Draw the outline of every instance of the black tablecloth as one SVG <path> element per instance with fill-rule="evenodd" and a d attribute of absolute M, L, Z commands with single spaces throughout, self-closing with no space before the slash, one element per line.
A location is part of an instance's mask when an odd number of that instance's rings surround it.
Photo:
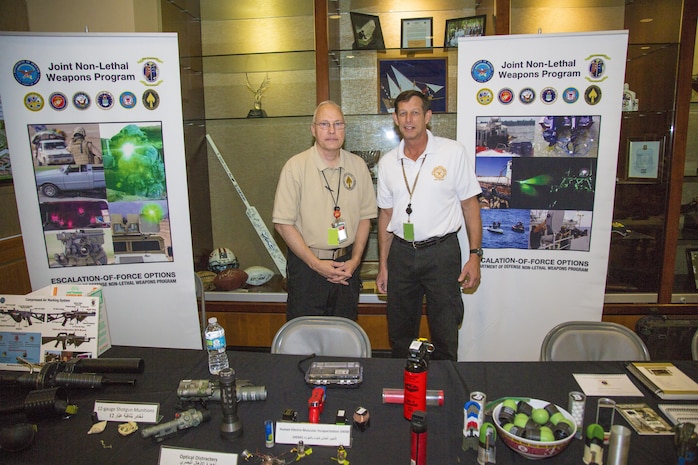
<path fill-rule="evenodd" d="M 298 421 L 308 421 L 307 402 L 312 389 L 304 383 L 303 372 L 311 361 L 300 362 L 306 357 L 247 352 L 229 352 L 229 359 L 239 378 L 267 388 L 268 396 L 265 401 L 240 402 L 237 409 L 244 428 L 242 437 L 226 441 L 218 435 L 222 416 L 219 403 L 208 403 L 212 419 L 198 427 L 182 431 L 160 443 L 142 438 L 138 432 L 125 438 L 117 434 L 117 423 L 110 423 L 104 433 L 93 435 L 86 435 L 92 424 L 91 413 L 96 399 L 128 402 L 159 403 L 163 421 L 173 420 L 179 401 L 175 391 L 181 379 L 210 379 L 204 351 L 126 347 L 113 347 L 103 357 L 144 358 L 145 372 L 139 375 L 106 375 L 113 377 L 134 377 L 138 379 L 135 387 L 115 385 L 96 390 L 69 389 L 69 400 L 80 407 L 78 413 L 68 419 L 48 419 L 37 422 L 38 432 L 32 447 L 16 453 L 0 451 L 0 463 L 81 465 L 86 464 L 157 464 L 161 445 L 240 454 L 244 449 L 277 455 L 290 451 L 292 445 L 277 444 L 270 450 L 264 446 L 264 419 L 278 420 L 286 408 L 298 411 Z M 454 363 L 434 360 L 429 366 L 428 388 L 445 390 L 445 405 L 428 407 L 428 463 L 433 464 L 477 463 L 475 450 L 462 451 L 463 405 L 472 391 L 483 391 L 490 401 L 507 395 L 542 399 L 567 407 L 568 392 L 579 389 L 572 373 L 626 373 L 622 362 L 521 362 Z M 404 360 L 375 358 L 361 360 L 364 370 L 364 383 L 357 389 L 329 389 L 321 423 L 334 423 L 336 410 L 343 409 L 350 414 L 359 405 L 370 410 L 371 424 L 367 431 L 352 430 L 353 443 L 348 452 L 348 459 L 352 465 L 371 464 L 408 464 L 410 459 L 410 422 L 404 419 L 402 404 L 382 404 L 382 389 L 386 387 L 402 387 Z M 633 431 L 629 461 L 632 465 L 676 463 L 672 436 L 640 436 Z M 575 440 L 560 456 L 543 460 L 548 465 L 582 463 L 583 441 Z M 314 446 L 313 453 L 301 459 L 300 464 L 329 464 L 336 455 L 336 448 Z M 497 464 L 518 464 L 531 463 L 497 441 Z M 656 408 L 658 400 L 637 382 L 646 398 L 613 398 L 618 402 L 646 402 Z M 698 380 L 698 363 L 678 360 L 677 365 L 693 378 Z M 596 398 L 588 398 L 584 423 L 594 422 Z M 21 414 L 0 416 L 0 426 L 26 421 Z M 0 394 L 0 402 L 8 402 L 10 397 L 25 394 L 13 389 L 4 389 Z M 626 424 L 620 416 L 616 414 L 616 423 Z M 285 455 L 288 461 L 293 462 L 294 455 Z M 316 360 L 337 360 L 319 356 Z"/>

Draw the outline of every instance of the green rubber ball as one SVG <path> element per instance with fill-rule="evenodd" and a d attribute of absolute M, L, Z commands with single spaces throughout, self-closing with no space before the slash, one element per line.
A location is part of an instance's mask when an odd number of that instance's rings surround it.
<path fill-rule="evenodd" d="M 559 421 L 561 421 L 565 420 L 565 418 L 563 414 L 559 412 L 556 413 L 555 413 L 549 418 L 550 422 L 554 425 L 557 425 Z"/>
<path fill-rule="evenodd" d="M 517 410 L 517 402 L 512 399 L 507 399 L 502 402 L 502 406 L 504 407 L 508 407 L 515 411 Z"/>
<path fill-rule="evenodd" d="M 543 426 L 540 429 L 540 441 L 545 442 L 552 442 L 556 440 L 552 431 L 549 427 Z"/>
<path fill-rule="evenodd" d="M 549 419 L 549 415 L 547 411 L 545 409 L 541 408 L 534 408 L 531 414 L 531 418 L 538 424 L 543 425 L 547 423 Z"/>
<path fill-rule="evenodd" d="M 570 427 L 570 429 L 574 429 L 576 425 L 575 424 L 575 423 L 568 419 L 563 417 L 563 418 L 560 419 L 558 423 L 561 422 L 567 423 Z"/>
<path fill-rule="evenodd" d="M 525 428 L 529 420 L 529 416 L 523 413 L 519 413 L 515 415 L 514 420 L 514 425 L 520 428 Z"/>

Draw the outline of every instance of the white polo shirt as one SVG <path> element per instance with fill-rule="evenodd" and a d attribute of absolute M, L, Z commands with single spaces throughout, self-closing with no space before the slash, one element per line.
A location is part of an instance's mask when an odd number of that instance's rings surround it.
<path fill-rule="evenodd" d="M 392 208 L 392 217 L 387 230 L 403 238 L 403 224 L 408 221 L 407 207 L 411 203 L 410 221 L 414 226 L 414 240 L 419 241 L 457 231 L 463 223 L 461 201 L 480 194 L 481 190 L 475 172 L 473 159 L 467 154 L 464 146 L 458 142 L 450 139 L 435 136 L 427 130 L 428 142 L 424 152 L 415 162 L 404 155 L 404 140 L 394 149 L 382 156 L 378 164 L 378 179 L 377 202 L 379 208 Z M 405 178 L 413 193 L 411 201 Z"/>

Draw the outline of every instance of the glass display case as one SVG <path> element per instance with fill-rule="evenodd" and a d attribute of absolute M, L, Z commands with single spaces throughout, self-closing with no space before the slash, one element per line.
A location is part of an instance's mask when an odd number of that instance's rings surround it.
<path fill-rule="evenodd" d="M 672 1 L 662 9 L 644 2 L 631 5 L 619 0 L 593 6 L 552 6 L 529 0 L 512 0 L 510 4 L 510 28 L 512 34 L 583 32 L 617 29 L 629 29 L 629 39 L 626 81 L 636 98 L 623 114 L 618 155 L 617 189 L 615 194 L 614 225 L 610 249 L 607 292 L 615 302 L 657 302 L 663 269 L 666 215 L 670 182 L 675 109 L 676 75 L 672 73 L 653 73 L 653 69 L 677 69 L 682 1 Z M 366 1 L 330 1 L 329 33 L 331 48 L 330 77 L 332 97 L 341 102 L 361 137 L 354 141 L 350 130 L 347 135 L 347 149 L 376 152 L 392 148 L 397 141 L 390 119 L 385 119 L 382 100 L 389 98 L 389 90 L 378 78 L 384 62 L 445 60 L 448 67 L 444 111 L 435 113 L 433 130 L 440 135 L 455 138 L 456 106 L 455 77 L 457 73 L 457 49 L 442 47 L 446 42 L 445 23 L 452 18 L 487 15 L 487 2 L 469 5 L 458 2 L 441 2 L 435 6 L 417 2 L 404 6 Z M 433 17 L 433 47 L 413 50 L 402 48 L 399 27 L 401 18 Z M 646 146 L 657 151 L 652 175 L 635 172 L 636 155 Z M 379 47 L 374 43 L 369 51 L 358 42 L 357 32 L 368 21 L 374 22 L 372 28 L 381 32 Z"/>
<path fill-rule="evenodd" d="M 201 0 L 201 40 L 205 114 L 205 131 L 215 143 L 248 202 L 257 209 L 272 231 L 271 214 L 275 189 L 281 167 L 290 156 L 307 148 L 312 142 L 309 128 L 316 99 L 316 74 L 313 0 L 284 1 L 280 0 L 223 2 L 214 0 Z M 226 173 L 202 137 L 199 142 L 203 147 L 202 156 L 207 156 L 211 233 L 210 248 L 227 247 L 236 254 L 242 268 L 260 265 L 276 270 L 275 266 L 247 218 L 245 205 Z M 199 257 L 198 268 L 205 267 L 205 257 Z M 276 240 L 284 250 L 283 241 L 277 236 Z M 209 208 L 208 204 L 191 208 Z"/>
<path fill-rule="evenodd" d="M 698 58 L 694 57 L 692 69 L 691 93 L 688 116 L 688 125 L 681 205 L 678 229 L 679 235 L 676 264 L 674 271 L 675 280 L 673 289 L 679 300 L 688 298 L 685 294 L 695 294 L 698 290 L 698 261 L 696 260 L 698 248 Z"/>
<path fill-rule="evenodd" d="M 201 38 L 205 115 L 203 126 L 216 142 L 247 198 L 269 225 L 277 177 L 285 160 L 312 144 L 309 125 L 326 77 L 329 82 L 327 96 L 342 105 L 348 123 L 345 148 L 363 156 L 371 168 L 379 156 L 399 142 L 384 102 L 390 98 L 390 83 L 380 80 L 381 70 L 405 63 L 420 65 L 424 61 L 444 68 L 441 95 L 443 105 L 435 112 L 432 127 L 435 133 L 455 139 L 456 133 L 458 49 L 448 47 L 448 22 L 484 16 L 485 35 L 495 34 L 495 24 L 505 18 L 512 34 L 579 32 L 628 29 L 629 37 L 626 83 L 638 102 L 622 114 L 614 213 L 607 285 L 607 302 L 656 304 L 667 273 L 667 214 L 673 178 L 676 79 L 683 1 L 672 0 L 659 7 L 651 2 L 608 1 L 590 6 L 553 5 L 529 0 L 511 0 L 508 11 L 495 15 L 495 2 L 468 0 L 409 1 L 341 0 L 266 1 L 264 9 L 254 2 L 224 2 L 201 0 Z M 207 187 L 210 191 L 211 247 L 231 247 L 243 266 L 275 266 L 246 219 L 244 206 L 229 180 L 209 150 Z M 698 172 L 685 177 L 683 225 L 674 264 L 676 292 L 694 291 L 684 251 L 693 248 L 691 201 L 698 196 Z M 403 19 L 431 18 L 432 46 L 402 47 Z M 638 172 L 632 164 L 645 145 L 657 151 L 657 163 L 650 176 Z M 374 229 L 366 256 L 365 275 L 370 277 L 377 252 Z M 312 30 L 327 35 L 329 56 L 323 57 Z M 317 11 L 327 12 L 326 31 L 317 30 Z M 266 114 L 266 118 L 248 118 L 257 103 Z M 281 248 L 286 249 L 281 238 L 275 237 Z M 435 83 L 423 78 L 424 86 Z"/>

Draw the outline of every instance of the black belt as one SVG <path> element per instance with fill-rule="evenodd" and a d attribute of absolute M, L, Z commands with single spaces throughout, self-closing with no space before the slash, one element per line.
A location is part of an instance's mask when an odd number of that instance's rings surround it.
<path fill-rule="evenodd" d="M 433 237 L 420 241 L 413 241 L 415 242 L 408 241 L 396 235 L 393 237 L 398 240 L 398 242 L 411 246 L 416 249 L 423 248 L 438 244 L 446 240 L 457 233 L 457 232 L 452 232 L 442 236 L 437 237 Z"/>

